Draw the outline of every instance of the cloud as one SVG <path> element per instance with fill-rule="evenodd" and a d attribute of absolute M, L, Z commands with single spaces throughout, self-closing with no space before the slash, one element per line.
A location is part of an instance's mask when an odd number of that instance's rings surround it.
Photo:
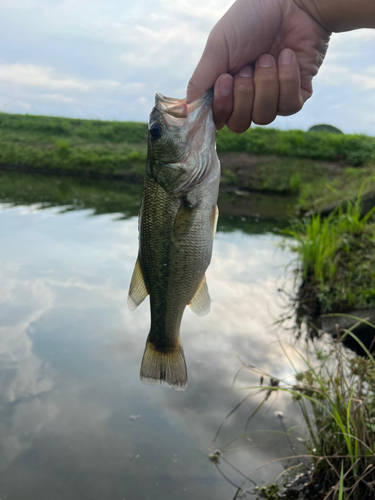
<path fill-rule="evenodd" d="M 66 77 L 57 75 L 53 67 L 44 67 L 31 64 L 0 64 L 0 80 L 14 84 L 51 89 L 68 89 L 82 91 L 86 91 L 96 87 L 106 87 L 113 88 L 119 86 L 120 82 L 108 80 L 94 81 L 82 80 L 72 77 Z"/>
<path fill-rule="evenodd" d="M 15 104 L 20 108 L 27 112 L 30 110 L 30 104 L 21 100 L 17 100 Z"/>
<path fill-rule="evenodd" d="M 0 248 L 0 303 L 8 313 L 8 326 L 0 332 L 0 349 L 3 372 L 9 376 L 1 381 L 0 404 L 4 398 L 3 413 L 6 417 L 0 423 L 0 471 L 6 469 L 2 477 L 2 489 L 11 493 L 16 489 L 22 499 L 35 490 L 35 484 L 47 485 L 45 497 L 68 498 L 84 484 L 86 496 L 95 498 L 97 490 L 105 497 L 118 490 L 126 498 L 135 491 L 141 498 L 156 490 L 158 498 L 167 498 L 171 489 L 198 478 L 201 498 L 209 498 L 223 494 L 223 482 L 207 459 L 207 449 L 224 418 L 247 393 L 237 390 L 258 383 L 258 378 L 246 370 L 240 373 L 234 390 L 230 389 L 234 376 L 241 365 L 237 356 L 278 376 L 290 368 L 277 345 L 269 346 L 267 303 L 275 310 L 276 290 L 274 280 L 281 272 L 279 267 L 292 257 L 289 251 L 279 250 L 275 253 L 274 244 L 280 237 L 268 235 L 249 237 L 237 231 L 231 234 L 218 232 L 213 260 L 207 279 L 214 304 L 211 314 L 199 319 L 188 310 L 183 320 L 182 331 L 189 372 L 188 390 L 181 394 L 164 387 L 151 387 L 140 384 L 138 376 L 140 362 L 149 326 L 149 306 L 145 303 L 132 313 L 126 307 L 126 291 L 137 254 L 137 218 L 114 222 L 111 215 L 88 217 L 89 212 L 69 212 L 56 216 L 56 211 L 50 208 L 39 212 L 23 207 L 2 212 L 2 227 L 11 227 L 6 244 Z M 267 432 L 252 436 L 253 442 L 234 441 L 230 456 L 241 470 L 248 471 L 270 461 L 277 445 L 284 446 L 285 436 Z M 239 437 L 248 417 L 260 402 L 262 395 L 248 401 L 226 421 L 216 447 Z M 251 431 L 275 429 L 278 423 L 273 416 L 273 410 L 285 410 L 287 427 L 295 425 L 296 409 L 286 410 L 286 398 L 280 395 L 271 411 L 258 413 L 251 423 Z M 240 458 L 233 454 L 241 444 L 247 446 Z M 130 414 L 142 416 L 137 422 L 129 420 Z M 273 446 L 269 452 L 254 446 Z M 22 247 L 24 240 L 29 242 L 27 249 Z"/>
<path fill-rule="evenodd" d="M 226 0 L 208 0 L 203 3 L 198 0 L 193 1 L 177 0 L 172 2 L 169 0 L 161 0 L 161 5 L 167 10 L 198 18 L 203 18 L 218 21 L 230 6 L 233 2 Z"/>
<path fill-rule="evenodd" d="M 50 101 L 61 103 L 73 103 L 77 102 L 77 99 L 76 99 L 59 94 L 44 94 L 36 96 L 34 98 Z"/>
<path fill-rule="evenodd" d="M 342 41 L 347 41 L 351 42 L 355 41 L 370 42 L 375 40 L 375 30 L 373 29 L 359 29 L 361 30 L 356 30 L 343 33 L 339 34 L 341 42 Z"/>
<path fill-rule="evenodd" d="M 12 418 L 2 419 L 0 423 L 0 471 L 4 470 L 16 457 L 31 447 L 32 438 L 56 413 L 56 408 L 53 404 L 42 402 L 43 398 L 53 387 L 53 374 L 35 354 L 31 333 L 33 329 L 33 325 L 52 308 L 55 298 L 49 287 L 44 284 L 42 280 L 24 280 L 17 275 L 21 273 L 19 264 L 14 261 L 9 261 L 0 270 L 0 305 L 3 309 L 9 308 L 10 313 L 17 310 L 17 314 L 11 314 L 12 320 L 8 319 L 6 326 L 3 322 L 0 326 L 0 360 L 3 376 L 1 380 L 0 411 L 4 411 L 8 406 L 12 408 Z M 31 309 L 30 313 L 26 312 Z"/>
<path fill-rule="evenodd" d="M 352 72 L 350 68 L 346 66 L 333 65 L 331 64 L 322 67 L 316 81 L 324 82 L 330 86 L 338 87 L 336 86 L 342 87 L 343 83 L 353 85 L 362 90 L 370 90 L 375 88 L 375 67 L 371 67 L 364 70 L 362 74 Z"/>
<path fill-rule="evenodd" d="M 183 96 L 189 79 L 200 57 L 210 31 L 217 21 L 231 5 L 232 0 L 156 0 L 152 3 L 145 0 L 127 4 L 118 0 L 103 1 L 45 0 L 3 0 L 0 7 L 0 44 L 3 48 L 0 60 L 0 108 L 8 112 L 26 112 L 34 114 L 69 116 L 73 117 L 147 121 L 155 92 L 159 91 L 166 95 Z M 311 124 L 322 122 L 333 123 L 344 131 L 375 133 L 373 118 L 367 119 L 373 102 L 369 96 L 374 87 L 374 75 L 367 66 L 372 59 L 375 30 L 365 29 L 333 35 L 325 62 L 314 82 L 314 97 L 296 116 L 278 118 L 274 125 L 284 128 L 296 127 L 306 129 Z M 326 103 L 334 100 L 335 112 Z M 357 95 L 347 99 L 354 87 Z"/>
<path fill-rule="evenodd" d="M 174 62 L 176 56 L 182 61 L 190 51 L 195 49 L 198 40 L 204 41 L 204 36 L 186 22 L 178 22 L 177 24 L 173 18 L 167 23 L 156 23 L 155 27 L 153 22 L 148 25 L 137 25 L 129 31 L 127 36 L 133 40 L 129 47 L 129 51 L 123 54 L 122 60 L 133 66 L 144 67 L 160 67 L 170 65 L 169 70 L 178 70 Z M 167 26 L 172 25 L 172 27 Z"/>

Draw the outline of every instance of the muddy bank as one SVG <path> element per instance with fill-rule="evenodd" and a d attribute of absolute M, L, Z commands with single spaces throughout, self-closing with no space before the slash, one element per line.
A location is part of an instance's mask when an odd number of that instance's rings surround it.
<path fill-rule="evenodd" d="M 284 195 L 295 195 L 301 182 L 311 182 L 323 176 L 333 179 L 341 175 L 343 167 L 338 163 L 308 160 L 289 157 L 285 158 L 274 155 L 262 156 L 242 152 L 240 153 L 219 153 L 222 173 L 221 184 L 221 190 L 233 192 L 240 194 L 244 192 L 260 192 Z M 138 157 L 135 165 L 125 162 L 122 168 L 114 172 L 84 167 L 68 169 L 56 166 L 37 166 L 24 163 L 11 164 L 7 163 L 0 163 L 0 170 L 28 173 L 40 173 L 46 175 L 63 175 L 67 176 L 117 180 L 123 180 L 137 184 L 142 183 L 146 160 L 141 161 Z"/>
<path fill-rule="evenodd" d="M 0 171 L 0 200 L 4 203 L 29 205 L 33 204 L 70 206 L 76 208 L 95 208 L 96 213 L 117 212 L 122 213 L 124 206 L 132 207 L 132 211 L 128 215 L 138 215 L 142 194 L 142 184 L 119 180 L 61 175 L 45 175 L 38 173 L 33 173 L 9 171 Z M 239 196 L 235 193 L 219 192 L 220 225 L 225 223 L 224 216 L 239 218 L 239 224 L 246 226 L 248 218 L 265 220 L 272 219 L 274 224 L 283 219 L 285 221 L 294 214 L 294 199 L 290 197 L 260 193 L 249 193 Z M 233 221 L 229 223 L 233 225 Z"/>
<path fill-rule="evenodd" d="M 222 187 L 227 186 L 241 190 L 256 191 L 284 194 L 296 194 L 300 184 L 304 182 L 312 182 L 318 178 L 324 176 L 331 180 L 340 177 L 342 174 L 343 167 L 340 163 L 293 158 L 290 157 L 286 158 L 274 155 L 262 156 L 245 153 L 220 153 L 219 158 L 221 163 L 222 173 Z"/>
<path fill-rule="evenodd" d="M 295 198 L 296 213 L 301 216 L 310 215 L 316 213 L 329 214 L 339 205 L 347 200 L 357 199 L 358 192 L 362 190 L 364 212 L 370 210 L 375 204 L 375 165 L 354 168 L 349 166 L 342 160 L 334 162 L 284 157 L 274 155 L 266 156 L 253 155 L 246 153 L 220 153 L 220 157 L 222 169 L 221 190 L 242 194 L 248 192 L 259 192 L 290 196 Z"/>
<path fill-rule="evenodd" d="M 235 202 L 239 209 L 238 215 L 256 215 L 260 210 L 255 207 L 261 199 L 253 194 L 270 194 L 276 197 L 273 205 L 278 205 L 281 211 L 281 216 L 303 215 L 320 212 L 328 214 L 345 199 L 351 199 L 356 197 L 361 186 L 365 186 L 363 194 L 366 201 L 366 210 L 375 204 L 375 167 L 350 168 L 341 161 L 334 162 L 268 155 L 256 155 L 243 152 L 219 153 L 221 165 L 221 178 L 220 191 L 241 198 L 251 196 L 251 198 Z M 0 164 L 0 170 L 31 174 L 35 173 L 55 176 L 80 177 L 85 179 L 123 181 L 130 184 L 141 185 L 143 181 L 146 159 L 140 156 L 132 158 L 128 155 L 129 159 L 120 162 L 117 168 L 113 170 L 109 167 L 94 169 L 85 165 L 67 169 L 49 165 L 41 166 L 33 166 L 23 163 L 13 164 Z"/>

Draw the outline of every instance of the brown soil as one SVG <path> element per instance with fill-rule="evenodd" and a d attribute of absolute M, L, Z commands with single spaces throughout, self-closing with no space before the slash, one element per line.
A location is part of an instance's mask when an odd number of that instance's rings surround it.
<path fill-rule="evenodd" d="M 258 188 L 253 186 L 254 180 L 258 180 L 263 177 L 259 170 L 259 165 L 274 164 L 280 163 L 280 160 L 288 161 L 288 158 L 284 158 L 274 155 L 263 156 L 250 154 L 242 152 L 243 153 L 220 153 L 219 157 L 221 164 L 222 172 L 228 171 L 237 177 L 237 181 L 233 183 L 229 182 L 223 184 L 235 185 L 239 189 L 260 191 Z M 320 172 L 323 168 L 329 178 L 338 177 L 341 173 L 344 165 L 337 162 L 333 162 L 314 160 L 307 160 L 301 159 L 301 161 L 307 161 L 311 162 L 312 166 L 319 166 Z M 289 194 L 289 190 L 286 190 L 284 194 Z M 291 161 L 296 161 L 294 157 Z M 266 188 L 264 191 L 268 191 Z M 276 191 L 272 189 L 270 191 Z"/>

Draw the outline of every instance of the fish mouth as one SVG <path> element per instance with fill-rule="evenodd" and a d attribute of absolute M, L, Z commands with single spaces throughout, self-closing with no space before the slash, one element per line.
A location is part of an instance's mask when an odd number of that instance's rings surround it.
<path fill-rule="evenodd" d="M 165 96 L 160 93 L 156 93 L 155 98 L 155 108 L 159 110 L 162 113 L 164 113 L 174 118 L 180 118 L 185 119 L 189 117 L 196 111 L 201 108 L 206 109 L 212 105 L 213 98 L 214 94 L 213 89 L 206 92 L 198 99 L 189 104 L 186 103 L 186 98 L 181 99 L 173 98 Z"/>
<path fill-rule="evenodd" d="M 212 110 L 212 104 L 215 92 L 211 88 L 198 99 L 187 105 L 186 99 L 170 98 L 159 93 L 155 94 L 155 104 L 150 116 L 150 124 L 156 121 L 160 123 L 168 130 L 170 141 L 181 145 L 181 154 L 178 160 L 163 163 L 168 167 L 184 171 L 182 182 L 171 192 L 176 195 L 192 188 L 203 182 L 211 173 L 217 164 L 215 151 L 216 131 Z"/>

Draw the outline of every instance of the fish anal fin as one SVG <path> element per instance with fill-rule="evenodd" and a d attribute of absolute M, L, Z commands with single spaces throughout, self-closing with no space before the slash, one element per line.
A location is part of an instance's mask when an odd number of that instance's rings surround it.
<path fill-rule="evenodd" d="M 211 301 L 207 284 L 205 275 L 204 276 L 194 296 L 189 304 L 190 307 L 195 314 L 199 316 L 203 316 L 207 315 L 210 311 L 211 307 Z"/>
<path fill-rule="evenodd" d="M 177 213 L 174 223 L 174 236 L 179 237 L 185 234 L 191 226 L 194 218 L 195 212 L 195 206 L 189 202 L 186 196 L 181 199 L 181 204 Z"/>
<path fill-rule="evenodd" d="M 131 311 L 135 310 L 143 301 L 148 295 L 147 289 L 144 280 L 139 260 L 139 256 L 136 262 L 131 281 L 129 289 L 128 298 L 128 306 Z"/>
<path fill-rule="evenodd" d="M 216 232 L 218 219 L 219 214 L 219 210 L 217 205 L 215 205 L 212 207 L 211 218 L 211 225 L 212 237 L 213 239 Z"/>
<path fill-rule="evenodd" d="M 159 350 L 147 339 L 140 372 L 140 380 L 146 384 L 153 385 L 164 384 L 181 391 L 185 390 L 187 383 L 187 372 L 185 359 L 183 349 L 180 342 L 173 348 L 163 350 Z"/>

